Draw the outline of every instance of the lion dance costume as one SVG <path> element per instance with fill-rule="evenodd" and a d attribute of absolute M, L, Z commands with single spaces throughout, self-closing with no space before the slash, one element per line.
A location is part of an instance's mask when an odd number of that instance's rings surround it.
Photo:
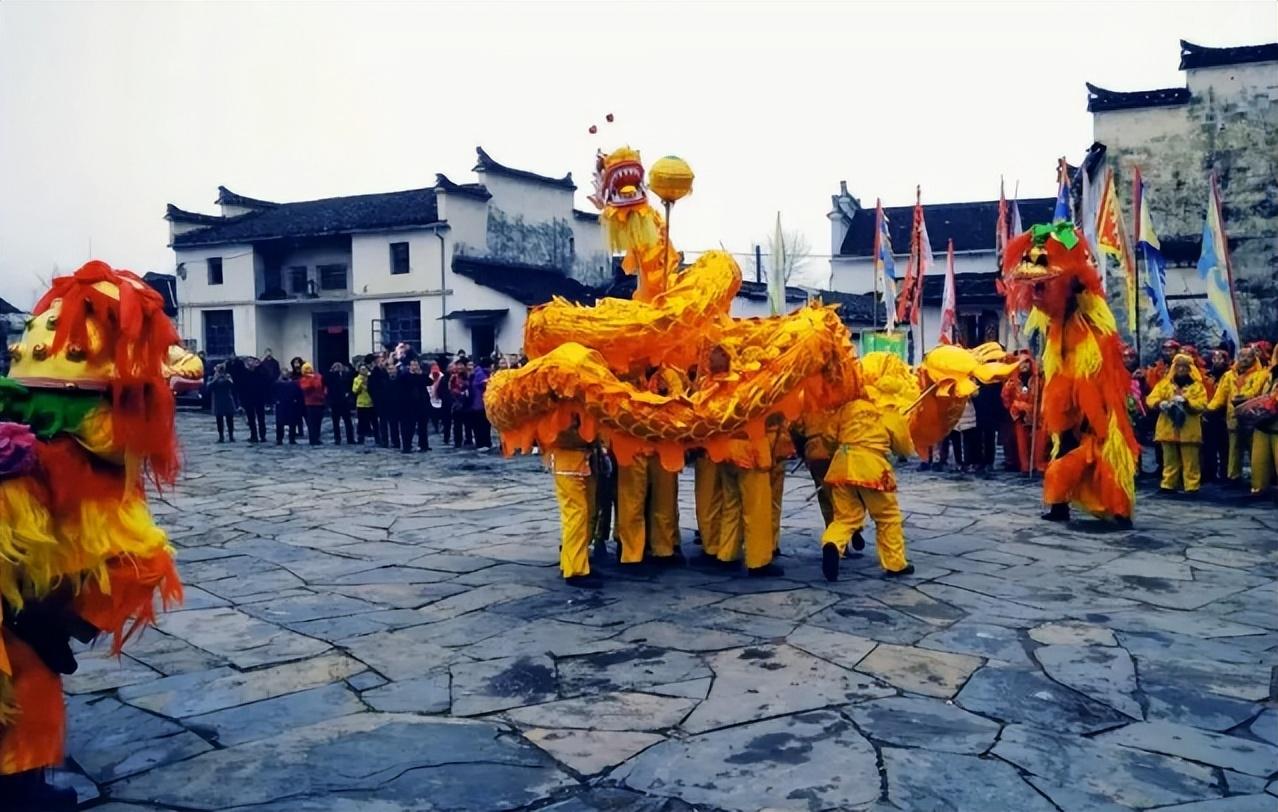
<path fill-rule="evenodd" d="M 140 628 L 154 620 L 157 598 L 167 607 L 181 600 L 182 590 L 165 532 L 156 526 L 146 504 L 145 477 L 160 486 L 174 482 L 178 469 L 173 397 L 167 377 L 175 372 L 169 350 L 179 339 L 163 310 L 162 298 L 134 274 L 94 260 L 67 277 L 60 277 L 38 302 L 21 341 L 11 346 L 11 377 L 0 380 L 0 516 L 0 608 L 3 614 L 0 652 L 0 794 L 20 808 L 50 810 L 74 805 L 74 793 L 45 786 L 41 769 L 61 762 L 66 719 L 59 675 L 76 671 L 69 640 L 73 637 L 87 643 L 102 633 L 110 634 L 114 653 Z"/>
<path fill-rule="evenodd" d="M 1046 520 L 1068 521 L 1071 502 L 1096 515 L 1130 525 L 1134 501 L 1134 481 L 1138 448 L 1126 407 L 1130 375 L 1123 365 L 1123 352 L 1114 317 L 1103 296 L 1100 277 L 1081 232 L 1071 222 L 1037 226 L 1013 239 L 1005 249 L 1004 272 L 1013 282 L 1010 293 L 1019 309 L 1033 304 L 1026 330 L 1044 335 L 1042 421 L 1053 442 L 1053 458 L 1045 472 L 1044 499 L 1049 506 Z"/>

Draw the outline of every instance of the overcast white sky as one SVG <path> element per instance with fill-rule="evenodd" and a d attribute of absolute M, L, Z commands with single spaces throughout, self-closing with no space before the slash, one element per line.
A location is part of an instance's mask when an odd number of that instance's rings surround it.
<path fill-rule="evenodd" d="M 1278 40 L 1278 5 L 1272 0 L 1193 2 L 1074 2 L 643 3 L 32 3 L 0 2 L 0 296 L 25 307 L 54 268 L 71 271 L 92 254 L 118 267 L 172 272 L 164 204 L 211 212 L 219 183 L 250 197 L 291 200 L 429 186 L 438 171 L 469 181 L 476 144 L 504 163 L 556 176 L 572 170 L 585 208 L 594 149 L 628 141 L 650 160 L 670 152 L 688 159 L 697 175 L 695 194 L 676 207 L 673 237 L 681 248 L 747 250 L 770 231 L 778 210 L 787 226 L 803 230 L 818 255 L 829 254 L 828 200 L 842 178 L 865 204 L 907 205 L 921 183 L 925 203 L 995 198 L 1000 173 L 1025 196 L 1053 194 L 1056 156 L 1079 157 L 1092 139 L 1084 80 L 1121 90 L 1183 85 L 1177 66 L 1180 37 L 1214 46 Z M 610 111 L 619 121 L 594 140 L 586 132 Z"/>

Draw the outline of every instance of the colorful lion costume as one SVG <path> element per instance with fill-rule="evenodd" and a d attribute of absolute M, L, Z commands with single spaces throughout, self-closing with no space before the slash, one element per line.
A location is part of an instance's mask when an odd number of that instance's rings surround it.
<path fill-rule="evenodd" d="M 1070 222 L 1035 227 L 1010 241 L 1004 256 L 1005 270 L 1014 282 L 1010 295 L 1033 307 L 1026 329 L 1044 335 L 1043 370 L 1045 378 L 1041 419 L 1053 442 L 1053 459 L 1045 472 L 1044 499 L 1051 509 L 1044 518 L 1067 521 L 1071 502 L 1098 516 L 1130 523 L 1134 502 L 1134 479 L 1139 448 L 1130 423 L 1127 406 L 1130 376 L 1123 364 L 1123 350 L 1114 318 L 1103 296 L 1100 277 L 1081 232 Z"/>
<path fill-rule="evenodd" d="M 101 633 L 110 633 L 114 653 L 142 626 L 154 620 L 157 595 L 166 607 L 181 600 L 182 590 L 165 532 L 156 526 L 147 507 L 144 476 L 160 487 L 175 481 L 180 461 L 174 428 L 174 400 L 167 378 L 170 349 L 179 338 L 163 311 L 162 297 L 135 275 L 94 260 L 69 276 L 58 278 L 36 305 L 21 341 L 10 346 L 10 378 L 0 379 L 0 514 L 0 752 L 0 777 L 11 777 L 61 762 L 66 718 L 58 675 L 76 670 L 68 639 L 88 642 Z"/>

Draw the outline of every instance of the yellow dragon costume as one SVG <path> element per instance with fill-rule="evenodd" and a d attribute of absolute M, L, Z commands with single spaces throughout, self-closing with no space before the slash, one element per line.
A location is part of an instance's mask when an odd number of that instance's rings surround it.
<path fill-rule="evenodd" d="M 167 606 L 180 600 L 182 592 L 167 539 L 147 510 L 144 476 L 161 486 L 174 481 L 178 468 L 173 396 L 167 378 L 173 374 L 194 375 L 191 358 L 169 357 L 178 335 L 163 313 L 161 297 L 135 275 L 94 260 L 69 276 L 57 278 L 39 302 L 20 342 L 10 346 L 11 377 L 0 379 L 0 506 L 0 794 L 17 807 L 47 810 L 74 807 L 74 793 L 45 786 L 39 771 L 61 761 L 66 720 L 59 674 L 74 672 L 76 665 L 68 642 L 72 636 L 86 643 L 101 633 L 112 634 L 114 652 L 140 627 L 154 620 L 156 596 Z"/>

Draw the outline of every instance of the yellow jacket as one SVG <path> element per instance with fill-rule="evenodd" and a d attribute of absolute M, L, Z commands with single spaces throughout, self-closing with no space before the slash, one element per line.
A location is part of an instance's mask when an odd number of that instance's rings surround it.
<path fill-rule="evenodd" d="M 825 478 L 825 484 L 860 487 L 879 491 L 894 492 L 897 487 L 895 473 L 888 454 L 910 454 L 913 450 L 904 419 L 894 411 L 880 409 L 868 400 L 858 398 L 845 404 L 834 415 L 833 426 L 838 445 Z"/>
<path fill-rule="evenodd" d="M 838 441 L 836 430 L 836 422 L 837 412 L 819 410 L 804 414 L 798 423 L 799 432 L 804 438 L 804 457 L 808 460 L 830 460 L 837 449 Z"/>
<path fill-rule="evenodd" d="M 1154 388 L 1146 399 L 1147 407 L 1158 409 L 1163 402 L 1171 401 L 1178 395 L 1183 398 L 1186 415 L 1184 422 L 1178 429 L 1175 425 L 1169 412 L 1160 410 L 1155 430 L 1155 442 L 1164 442 L 1197 444 L 1202 442 L 1202 413 L 1207 407 L 1207 399 L 1205 386 L 1196 376 L 1192 384 L 1182 388 L 1176 386 L 1169 372 Z"/>
<path fill-rule="evenodd" d="M 372 408 L 374 404 L 367 385 L 368 375 L 358 374 L 352 382 L 352 391 L 356 396 L 356 408 Z"/>
<path fill-rule="evenodd" d="M 1258 396 L 1263 392 L 1265 382 L 1268 376 L 1263 366 L 1257 361 L 1250 370 L 1240 375 L 1236 368 L 1230 368 L 1220 379 L 1215 393 L 1207 408 L 1212 411 L 1225 407 L 1227 427 L 1231 430 L 1238 428 L 1235 413 L 1235 400 L 1242 402 Z"/>

